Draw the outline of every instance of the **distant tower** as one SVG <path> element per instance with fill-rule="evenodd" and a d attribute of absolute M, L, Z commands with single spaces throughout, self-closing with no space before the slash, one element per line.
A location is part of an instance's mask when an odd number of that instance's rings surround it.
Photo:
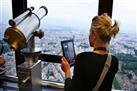
<path fill-rule="evenodd" d="M 74 34 L 72 39 L 75 40 L 75 36 Z"/>

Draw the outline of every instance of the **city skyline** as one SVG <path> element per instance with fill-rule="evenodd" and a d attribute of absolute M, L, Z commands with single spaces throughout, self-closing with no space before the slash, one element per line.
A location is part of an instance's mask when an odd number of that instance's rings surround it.
<path fill-rule="evenodd" d="M 130 38 L 125 34 L 120 34 L 122 35 L 118 36 L 117 37 L 111 44 L 110 51 L 112 54 L 117 56 L 119 60 L 119 70 L 114 81 L 113 85 L 113 89 L 120 89 L 129 91 L 133 91 L 137 89 L 136 85 L 137 81 L 137 73 L 136 69 L 137 59 L 137 47 L 136 40 L 133 40 Z M 63 55 L 62 54 L 60 41 L 63 40 L 67 40 L 72 38 L 73 36 L 70 35 L 75 35 L 74 38 L 75 49 L 77 54 L 83 52 L 87 51 L 91 51 L 91 50 L 88 45 L 87 35 L 77 31 L 60 31 L 60 32 L 52 30 L 47 30 L 47 35 L 40 41 L 36 41 L 36 46 L 39 47 L 43 49 L 42 53 Z M 59 83 L 64 83 L 64 74 L 62 70 L 61 69 L 60 64 L 48 63 L 42 62 L 42 79 L 48 81 L 46 80 L 51 81 Z M 10 65 L 12 65 L 7 67 L 8 72 L 7 73 L 11 75 L 15 74 L 15 69 L 13 69 L 13 65 L 14 64 L 10 64 L 10 60 L 7 60 Z M 61 34 L 62 34 L 62 36 L 58 36 Z M 54 37 L 51 36 L 54 35 Z M 10 68 L 11 66 L 12 68 L 12 69 Z M 130 41 L 131 40 L 133 41 Z M 12 59 L 11 60 L 12 62 Z"/>

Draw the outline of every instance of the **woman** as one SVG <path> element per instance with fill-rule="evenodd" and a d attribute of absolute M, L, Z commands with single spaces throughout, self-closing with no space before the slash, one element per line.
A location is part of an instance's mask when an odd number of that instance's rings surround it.
<path fill-rule="evenodd" d="M 65 86 L 64 90 L 67 91 L 92 91 L 92 90 L 95 86 L 101 74 L 105 63 L 108 55 L 108 46 L 110 42 L 112 36 L 114 38 L 119 31 L 119 27 L 116 21 L 115 22 L 113 26 L 112 23 L 112 22 L 110 17 L 106 14 L 106 13 L 99 16 L 94 17 L 92 20 L 92 22 L 90 30 L 89 39 L 90 46 L 94 48 L 94 51 L 90 52 L 84 52 L 77 55 L 74 67 L 74 74 L 72 78 L 72 80 L 70 76 L 70 67 L 67 61 L 63 56 L 62 61 L 62 66 L 61 64 L 62 69 L 65 73 Z M 112 55 L 112 58 L 111 65 L 101 85 L 99 89 L 99 91 L 111 91 L 112 87 L 112 83 L 116 73 L 118 70 L 118 60 L 116 57 Z"/>

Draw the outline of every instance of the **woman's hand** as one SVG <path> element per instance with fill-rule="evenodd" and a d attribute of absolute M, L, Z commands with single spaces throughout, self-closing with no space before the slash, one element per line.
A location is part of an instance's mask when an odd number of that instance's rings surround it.
<path fill-rule="evenodd" d="M 2 55 L 0 55 L 0 65 L 3 65 L 5 63 L 4 59 Z"/>
<path fill-rule="evenodd" d="M 70 66 L 68 62 L 65 57 L 62 57 L 61 62 L 61 67 L 62 69 L 65 73 L 65 78 L 70 78 Z"/>

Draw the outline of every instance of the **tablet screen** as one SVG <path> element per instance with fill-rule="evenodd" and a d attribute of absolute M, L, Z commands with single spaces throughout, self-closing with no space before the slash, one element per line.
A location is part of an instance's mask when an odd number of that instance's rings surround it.
<path fill-rule="evenodd" d="M 66 41 L 61 41 L 62 50 L 63 52 L 63 56 L 66 57 L 67 61 L 68 59 L 69 64 L 73 64 L 74 62 L 75 56 L 75 52 L 73 40 L 64 40 Z"/>

